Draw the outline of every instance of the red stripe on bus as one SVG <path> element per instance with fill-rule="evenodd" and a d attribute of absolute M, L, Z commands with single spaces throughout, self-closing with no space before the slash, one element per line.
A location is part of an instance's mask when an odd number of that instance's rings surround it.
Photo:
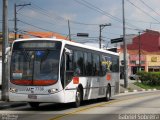
<path fill-rule="evenodd" d="M 33 85 L 49 85 L 54 84 L 58 81 L 56 80 L 34 80 L 33 83 Z"/>
<path fill-rule="evenodd" d="M 32 84 L 32 80 L 12 80 L 10 81 L 14 84 L 21 85 L 31 85 Z"/>
<path fill-rule="evenodd" d="M 54 84 L 58 81 L 56 80 L 33 80 L 35 81 L 29 80 L 12 80 L 10 81 L 14 84 L 21 85 L 40 85 L 38 86 L 45 85 L 49 85 Z"/>

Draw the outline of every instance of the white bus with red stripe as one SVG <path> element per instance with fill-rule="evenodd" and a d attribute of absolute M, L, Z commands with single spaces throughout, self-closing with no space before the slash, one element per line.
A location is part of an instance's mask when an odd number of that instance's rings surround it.
<path fill-rule="evenodd" d="M 23 39 L 14 41 L 11 51 L 10 70 L 9 93 L 9 101 L 22 101 L 27 102 L 33 107 L 38 107 L 39 103 L 45 102 L 62 103 L 66 103 L 73 102 L 76 107 L 80 106 L 81 102 L 85 100 L 104 98 L 108 101 L 112 95 L 119 93 L 119 54 L 115 53 L 105 50 L 103 50 L 81 44 L 59 39 L 41 38 L 34 38 L 32 39 Z"/>

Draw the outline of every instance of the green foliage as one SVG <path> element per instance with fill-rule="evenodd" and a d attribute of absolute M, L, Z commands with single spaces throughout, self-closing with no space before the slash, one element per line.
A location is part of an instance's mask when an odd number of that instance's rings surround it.
<path fill-rule="evenodd" d="M 143 83 L 147 85 L 160 85 L 160 72 L 146 72 L 142 71 L 144 72 L 138 72 L 139 78 L 141 81 L 141 83 Z"/>
<path fill-rule="evenodd" d="M 138 82 L 135 82 L 134 84 L 142 88 L 147 90 L 150 89 L 155 89 L 160 90 L 160 85 L 150 85 Z"/>

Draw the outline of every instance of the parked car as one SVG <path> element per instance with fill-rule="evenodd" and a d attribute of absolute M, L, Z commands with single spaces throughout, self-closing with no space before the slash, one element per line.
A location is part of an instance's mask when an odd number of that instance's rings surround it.
<path fill-rule="evenodd" d="M 138 80 L 139 78 L 139 76 L 135 74 L 131 74 L 129 77 L 130 80 Z"/>

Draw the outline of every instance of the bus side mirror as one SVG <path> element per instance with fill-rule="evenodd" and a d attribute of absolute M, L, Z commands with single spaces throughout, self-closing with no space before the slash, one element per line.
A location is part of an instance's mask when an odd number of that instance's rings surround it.
<path fill-rule="evenodd" d="M 8 59 L 8 57 L 10 53 L 11 48 L 9 47 L 8 46 L 5 50 L 5 58 L 4 63 L 7 63 Z"/>
<path fill-rule="evenodd" d="M 74 51 L 67 49 L 69 48 L 65 48 L 65 54 L 69 56 L 71 58 L 72 58 L 73 52 Z"/>
<path fill-rule="evenodd" d="M 69 55 L 72 54 L 72 51 L 67 48 L 65 48 L 65 54 Z"/>

